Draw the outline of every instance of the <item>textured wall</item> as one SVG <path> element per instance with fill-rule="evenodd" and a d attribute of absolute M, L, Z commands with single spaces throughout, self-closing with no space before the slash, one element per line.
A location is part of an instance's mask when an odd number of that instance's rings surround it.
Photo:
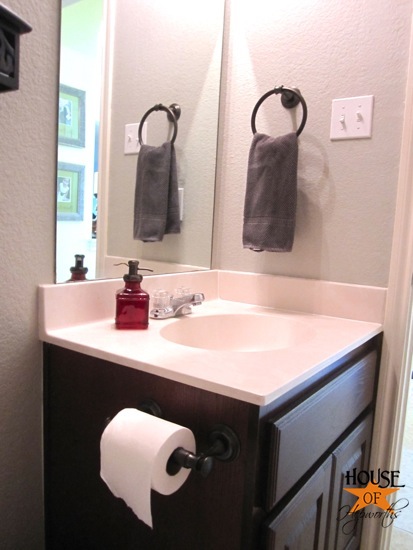
<path fill-rule="evenodd" d="M 231 3 L 230 30 L 226 45 L 221 134 L 220 138 L 221 156 L 218 172 L 218 189 L 215 214 L 214 267 L 237 270 L 280 274 L 352 283 L 387 286 L 402 126 L 412 1 L 352 0 L 342 1 L 308 0 L 236 2 Z M 257 100 L 267 91 L 279 84 L 299 87 L 308 104 L 308 123 L 299 139 L 298 204 L 295 244 L 292 253 L 256 253 L 242 249 L 242 224 L 248 152 L 251 140 L 250 117 Z M 332 98 L 375 95 L 373 139 L 331 142 L 329 134 Z M 292 127 L 290 113 L 284 112 L 277 95 L 263 103 L 257 117 L 257 128 L 261 132 L 277 135 L 289 132 Z M 297 121 L 301 121 L 301 111 L 297 110 Z"/>
<path fill-rule="evenodd" d="M 0 185 L 1 189 L 0 216 L 1 283 L 0 290 L 0 496 L 0 547 L 4 550 L 30 549 L 35 550 L 43 547 L 43 522 L 41 413 L 42 401 L 41 348 L 37 334 L 37 284 L 53 281 L 54 264 L 55 192 L 55 163 L 58 39 L 58 6 L 55 0 L 7 0 L 6 4 L 30 23 L 34 30 L 21 39 L 21 75 L 19 91 L 0 94 Z"/>

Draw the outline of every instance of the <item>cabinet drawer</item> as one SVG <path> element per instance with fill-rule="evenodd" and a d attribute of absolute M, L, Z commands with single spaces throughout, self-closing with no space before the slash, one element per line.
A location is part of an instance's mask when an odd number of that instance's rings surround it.
<path fill-rule="evenodd" d="M 374 350 L 285 415 L 271 422 L 270 451 L 268 490 L 265 509 L 270 510 L 295 484 L 306 472 L 341 435 L 372 401 L 374 394 L 377 354 Z"/>

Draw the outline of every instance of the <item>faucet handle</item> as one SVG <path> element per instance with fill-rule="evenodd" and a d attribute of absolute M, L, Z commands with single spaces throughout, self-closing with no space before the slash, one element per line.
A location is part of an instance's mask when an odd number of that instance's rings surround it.
<path fill-rule="evenodd" d="M 153 302 L 153 307 L 157 309 L 162 309 L 166 308 L 170 306 L 171 298 L 171 296 L 168 291 L 161 289 L 157 289 L 153 292 L 152 296 Z"/>
<path fill-rule="evenodd" d="M 182 286 L 175 289 L 174 290 L 173 295 L 173 299 L 176 300 L 180 300 L 184 301 L 184 300 L 187 296 L 191 294 L 191 291 L 189 287 L 186 287 Z"/>

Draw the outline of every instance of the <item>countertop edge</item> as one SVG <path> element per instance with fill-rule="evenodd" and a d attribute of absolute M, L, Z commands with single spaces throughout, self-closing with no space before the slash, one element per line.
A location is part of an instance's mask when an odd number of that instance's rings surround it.
<path fill-rule="evenodd" d="M 342 348 L 319 363 L 313 365 L 289 382 L 273 391 L 265 394 L 259 394 L 217 382 L 196 377 L 157 365 L 124 356 L 118 353 L 111 353 L 93 346 L 89 346 L 72 341 L 59 335 L 59 331 L 42 332 L 41 339 L 44 343 L 55 345 L 76 352 L 107 361 L 183 384 L 259 406 L 265 406 L 284 395 L 295 387 L 307 381 L 325 369 L 334 362 L 339 360 L 357 348 L 361 346 L 382 332 L 382 327 L 379 323 L 374 326 L 361 337 Z"/>

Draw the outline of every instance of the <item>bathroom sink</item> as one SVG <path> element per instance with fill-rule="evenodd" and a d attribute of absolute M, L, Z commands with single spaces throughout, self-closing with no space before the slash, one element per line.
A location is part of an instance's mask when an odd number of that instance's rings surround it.
<path fill-rule="evenodd" d="M 238 313 L 236 314 L 221 314 L 201 316 L 188 316 L 177 319 L 160 330 L 161 336 L 167 340 L 181 345 L 209 350 L 226 351 L 268 351 L 291 347 L 311 338 L 315 331 L 305 323 L 299 321 L 281 314 L 274 314 Z"/>

